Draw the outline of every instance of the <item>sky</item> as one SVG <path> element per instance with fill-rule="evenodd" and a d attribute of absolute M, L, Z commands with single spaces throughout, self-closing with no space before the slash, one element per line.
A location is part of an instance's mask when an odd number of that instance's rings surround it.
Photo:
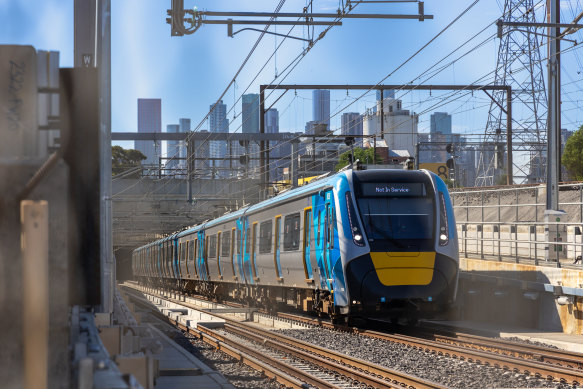
<path fill-rule="evenodd" d="M 302 59 L 284 79 L 284 68 L 306 47 L 304 42 L 287 39 L 278 50 L 274 59 L 266 61 L 283 38 L 266 35 L 223 100 L 228 106 L 231 132 L 241 132 L 241 102 L 235 103 L 243 92 L 258 93 L 260 84 L 279 82 L 290 84 L 376 84 L 386 77 L 385 84 L 425 83 L 430 84 L 492 83 L 500 40 L 495 38 L 496 28 L 493 24 L 501 15 L 502 0 L 479 0 L 469 11 L 435 39 L 436 35 L 462 13 L 472 2 L 465 0 L 426 0 L 424 13 L 434 15 L 434 19 L 421 22 L 414 20 L 344 20 L 342 26 L 333 27 Z M 255 31 L 243 31 L 230 39 L 225 25 L 204 25 L 192 35 L 171 38 L 166 12 L 171 0 L 126 0 L 112 2 L 112 131 L 137 131 L 137 98 L 162 98 L 162 129 L 182 118 L 191 118 L 194 128 L 209 129 L 204 119 L 211 105 L 220 97 L 259 36 Z M 73 0 L 0 0 L 0 44 L 32 45 L 37 49 L 59 51 L 61 67 L 73 66 Z M 397 91 L 397 98 L 403 99 L 403 108 L 419 113 L 419 132 L 429 132 L 429 115 L 437 110 L 452 113 L 453 131 L 477 136 L 484 132 L 490 100 L 484 93 L 450 95 L 450 92 Z M 577 129 L 583 120 L 580 110 L 581 66 L 578 47 L 563 54 L 563 127 L 572 130 Z M 290 91 L 273 106 L 280 111 L 280 131 L 303 131 L 306 122 L 312 119 L 310 91 Z M 341 112 L 363 112 L 375 104 L 374 94 L 363 91 L 336 91 L 331 95 L 331 129 L 339 128 Z M 243 2 L 224 1 L 184 0 L 185 7 L 213 11 L 274 11 L 277 1 L 258 0 Z M 417 14 L 416 3 L 400 4 L 360 4 L 353 13 Z M 443 69 L 431 79 L 417 77 L 484 28 L 483 32 L 440 64 L 447 64 L 467 51 L 472 51 Z M 583 8 L 579 0 L 563 0 L 561 4 L 563 21 L 571 21 Z M 314 12 L 335 12 L 340 4 L 338 0 L 314 0 Z M 306 4 L 305 0 L 287 0 L 280 12 L 300 12 Z M 300 37 L 306 36 L 305 27 L 295 27 L 291 34 Z M 276 100 L 277 93 L 267 98 L 267 107 Z M 277 33 L 288 33 L 289 27 L 279 26 Z M 403 65 L 406 60 L 429 43 L 420 53 Z M 570 38 L 583 40 L 580 32 Z M 546 79 L 546 64 L 542 63 L 542 68 Z M 316 35 L 324 28 L 315 27 Z M 571 47 L 572 43 L 564 43 L 563 48 Z"/>

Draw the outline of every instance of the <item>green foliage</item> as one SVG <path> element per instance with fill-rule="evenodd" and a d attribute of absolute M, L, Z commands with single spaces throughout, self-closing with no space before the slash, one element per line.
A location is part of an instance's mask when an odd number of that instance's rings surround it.
<path fill-rule="evenodd" d="M 453 188 L 454 186 L 454 181 L 448 178 L 442 178 L 444 182 L 447 186 L 449 188 Z"/>
<path fill-rule="evenodd" d="M 365 149 L 359 148 L 354 148 L 354 154 L 355 156 L 354 160 L 360 160 L 361 163 L 366 164 L 378 164 L 383 161 L 378 154 L 374 154 L 374 148 L 369 148 Z M 340 155 L 338 164 L 335 166 L 336 172 L 349 164 L 349 157 L 351 152 L 350 150 L 345 152 Z"/>
<path fill-rule="evenodd" d="M 574 132 L 572 136 L 568 138 L 564 150 L 562 157 L 562 163 L 566 168 L 571 178 L 575 180 L 583 180 L 583 125 L 578 130 Z"/>
<path fill-rule="evenodd" d="M 125 149 L 119 146 L 112 146 L 112 176 L 122 173 L 134 167 L 141 165 L 141 161 L 147 159 L 147 158 L 144 154 L 137 150 L 131 149 Z M 137 172 L 135 176 L 139 175 Z M 133 177 L 134 175 L 130 176 Z"/>

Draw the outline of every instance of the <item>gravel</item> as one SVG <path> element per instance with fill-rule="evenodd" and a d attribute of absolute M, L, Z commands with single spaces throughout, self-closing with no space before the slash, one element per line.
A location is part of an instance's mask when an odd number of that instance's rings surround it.
<path fill-rule="evenodd" d="M 174 328 L 167 324 L 163 324 L 158 321 L 151 323 L 194 356 L 211 368 L 219 372 L 233 385 L 238 388 L 246 389 L 251 388 L 256 388 L 279 389 L 283 387 L 280 384 L 264 377 L 258 372 L 239 362 L 234 358 L 220 351 L 218 351 L 212 346 L 196 338 L 192 335 Z"/>
<path fill-rule="evenodd" d="M 502 340 L 515 342 L 516 343 L 520 343 L 535 346 L 546 347 L 544 348 L 554 349 L 558 350 L 559 348 L 553 345 L 533 340 L 528 339 L 524 339 L 516 337 L 505 337 L 503 338 L 496 338 Z"/>
<path fill-rule="evenodd" d="M 283 330 L 273 331 L 358 358 L 370 361 L 389 368 L 398 370 L 454 388 L 558 388 L 562 389 L 573 388 L 573 385 L 562 384 L 493 367 L 468 362 L 417 350 L 411 347 L 358 335 L 318 328 L 320 329 L 292 330 Z"/>

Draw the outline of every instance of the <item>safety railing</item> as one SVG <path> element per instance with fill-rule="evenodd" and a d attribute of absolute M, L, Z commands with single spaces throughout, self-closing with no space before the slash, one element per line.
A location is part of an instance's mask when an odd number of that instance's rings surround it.
<path fill-rule="evenodd" d="M 559 222 L 545 222 L 544 215 L 546 208 L 546 187 L 540 185 L 476 190 L 452 191 L 451 195 L 456 217 L 461 254 L 483 258 L 492 258 L 500 260 L 513 260 L 517 262 L 528 259 L 537 264 L 541 261 L 554 264 L 558 267 L 563 263 L 574 262 L 577 257 L 582 255 L 583 249 L 582 233 L 583 229 L 583 182 L 559 185 L 559 208 L 566 212 Z"/>
<path fill-rule="evenodd" d="M 561 267 L 561 263 L 574 262 L 577 257 L 583 255 L 583 226 L 570 223 L 546 223 L 542 222 L 538 223 L 526 222 L 506 223 L 490 222 L 465 223 L 457 223 L 458 233 L 459 251 L 467 257 L 476 256 L 483 259 L 488 258 L 495 258 L 500 261 L 512 259 L 518 264 L 521 260 L 532 260 L 536 266 L 541 261 L 548 263 L 554 263 L 557 267 Z M 561 231 L 560 236 L 568 239 L 557 239 L 552 231 L 544 230 L 557 228 Z"/>

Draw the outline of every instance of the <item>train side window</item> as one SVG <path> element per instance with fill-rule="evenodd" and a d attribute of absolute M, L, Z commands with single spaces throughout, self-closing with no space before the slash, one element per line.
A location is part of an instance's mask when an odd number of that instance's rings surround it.
<path fill-rule="evenodd" d="M 287 215 L 284 220 L 284 251 L 296 250 L 299 248 L 300 234 L 300 213 L 294 213 L 296 214 Z"/>
<path fill-rule="evenodd" d="M 221 234 L 221 248 L 220 255 L 223 257 L 228 257 L 230 254 L 230 248 L 231 244 L 230 243 L 230 234 L 226 233 L 222 233 L 224 234 Z"/>
<path fill-rule="evenodd" d="M 260 232 L 259 253 L 271 253 L 272 237 L 272 221 L 270 220 L 264 222 L 260 224 Z"/>
<path fill-rule="evenodd" d="M 334 210 L 332 207 L 327 206 L 328 218 L 328 231 L 329 235 L 328 237 L 329 247 L 330 249 L 334 248 L 334 231 L 336 227 L 335 217 Z"/>
<path fill-rule="evenodd" d="M 245 249 L 244 247 L 245 252 L 250 253 L 251 247 L 251 229 L 249 226 L 246 230 L 246 239 Z"/>
<path fill-rule="evenodd" d="M 208 250 L 208 258 L 214 258 L 216 257 L 217 249 L 217 235 L 213 235 L 209 237 Z"/>

